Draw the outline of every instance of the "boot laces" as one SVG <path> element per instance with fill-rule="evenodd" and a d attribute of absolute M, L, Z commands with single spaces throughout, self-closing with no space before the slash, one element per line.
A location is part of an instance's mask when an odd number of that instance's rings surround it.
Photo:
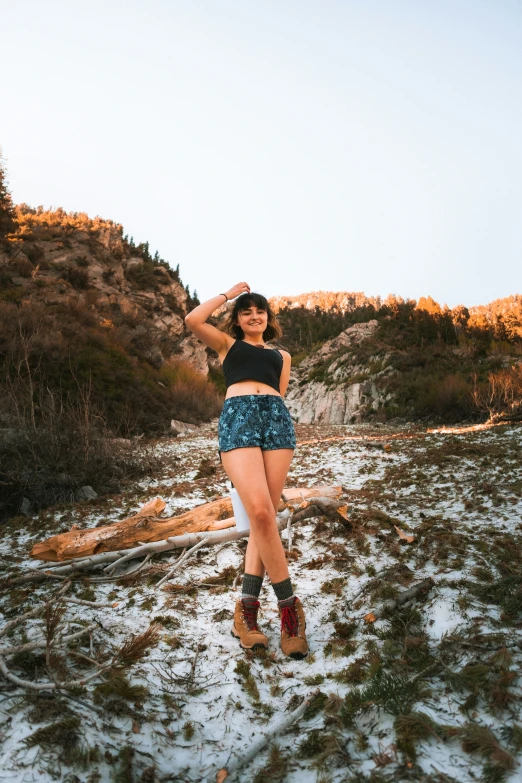
<path fill-rule="evenodd" d="M 297 612 L 294 606 L 289 607 L 283 607 L 281 611 L 281 627 L 285 629 L 289 635 L 289 636 L 294 637 L 298 635 L 299 623 Z"/>
<path fill-rule="evenodd" d="M 242 601 L 242 611 L 245 622 L 250 631 L 251 630 L 258 631 L 257 620 L 257 615 L 259 606 L 259 602 L 257 602 L 252 605 L 248 606 Z"/>

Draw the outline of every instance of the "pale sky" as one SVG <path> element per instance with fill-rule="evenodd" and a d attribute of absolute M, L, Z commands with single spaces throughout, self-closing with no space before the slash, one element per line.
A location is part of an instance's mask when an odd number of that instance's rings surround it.
<path fill-rule="evenodd" d="M 14 201 L 99 215 L 120 222 L 136 242 L 145 241 L 181 272 L 182 280 L 204 300 L 242 280 L 267 296 L 300 294 L 311 290 L 362 291 L 369 295 L 433 296 L 439 303 L 475 305 L 522 291 L 522 3 L 517 0 L 315 0 L 150 0 L 146 2 L 0 1 L 1 27 L 0 139 Z"/>

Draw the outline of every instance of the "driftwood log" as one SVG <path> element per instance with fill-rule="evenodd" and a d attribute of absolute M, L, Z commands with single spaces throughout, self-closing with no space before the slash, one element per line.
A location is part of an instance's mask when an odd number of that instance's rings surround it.
<path fill-rule="evenodd" d="M 167 504 L 159 497 L 149 502 L 136 514 L 126 519 L 100 527 L 85 529 L 74 529 L 68 532 L 54 536 L 33 546 L 31 556 L 36 559 L 54 562 L 86 557 L 116 550 L 126 550 L 138 544 L 143 544 L 183 535 L 189 533 L 212 532 L 236 526 L 230 499 L 227 497 L 198 506 L 184 514 L 164 519 L 160 516 Z M 307 489 L 284 489 L 284 497 L 286 501 L 305 499 L 312 496 L 318 496 L 324 498 L 338 498 L 343 488 L 335 486 L 319 486 Z M 281 502 L 281 511 L 286 505 Z"/>
<path fill-rule="evenodd" d="M 140 542 L 138 546 L 74 558 L 64 561 L 48 561 L 38 566 L 28 567 L 25 574 L 5 580 L 1 586 L 13 586 L 30 582 L 52 579 L 64 580 L 74 573 L 85 573 L 103 568 L 105 572 L 110 571 L 111 577 L 92 577 L 92 581 L 104 581 L 116 579 L 141 570 L 154 555 L 169 551 L 191 547 L 186 553 L 189 557 L 198 546 L 222 544 L 249 536 L 250 530 L 237 531 L 233 518 L 229 518 L 230 525 L 228 529 L 185 534 L 147 543 Z M 313 517 L 323 515 L 343 524 L 347 517 L 347 507 L 343 502 L 324 495 L 310 497 L 304 500 L 297 498 L 291 501 L 285 491 L 283 495 L 285 503 L 284 509 L 277 513 L 276 519 L 279 530 Z M 112 576 L 115 570 L 127 562 L 139 558 L 143 558 L 142 562 L 117 576 Z M 318 488 L 314 489 L 330 491 L 330 494 L 339 494 L 341 488 L 335 487 Z M 296 490 L 301 494 L 307 490 Z"/>

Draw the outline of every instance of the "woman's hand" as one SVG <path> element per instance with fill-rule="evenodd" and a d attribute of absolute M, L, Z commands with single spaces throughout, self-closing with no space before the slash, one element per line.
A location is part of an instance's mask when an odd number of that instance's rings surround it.
<path fill-rule="evenodd" d="M 245 282 L 240 282 L 225 292 L 229 300 L 235 299 L 237 297 L 241 294 L 250 293 L 250 286 Z"/>

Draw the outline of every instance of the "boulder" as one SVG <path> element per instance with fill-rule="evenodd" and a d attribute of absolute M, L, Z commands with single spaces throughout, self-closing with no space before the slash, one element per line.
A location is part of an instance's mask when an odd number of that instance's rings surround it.
<path fill-rule="evenodd" d="M 181 435 L 190 434 L 194 432 L 198 429 L 196 425 L 191 424 L 172 419 L 171 422 L 171 432 L 176 435 Z"/>
<path fill-rule="evenodd" d="M 19 511 L 19 514 L 27 517 L 31 516 L 32 506 L 31 501 L 27 498 L 23 496 Z"/>
<path fill-rule="evenodd" d="M 349 424 L 362 419 L 362 408 L 369 404 L 376 409 L 381 402 L 375 384 L 371 381 L 347 385 L 329 386 L 322 382 L 311 382 L 301 387 L 294 385 L 286 398 L 286 403 L 293 419 L 297 422 L 307 424 L 317 423 L 332 424 Z"/>
<path fill-rule="evenodd" d="M 77 490 L 75 494 L 77 500 L 82 501 L 86 501 L 98 499 L 98 495 L 90 485 L 86 485 Z"/>

